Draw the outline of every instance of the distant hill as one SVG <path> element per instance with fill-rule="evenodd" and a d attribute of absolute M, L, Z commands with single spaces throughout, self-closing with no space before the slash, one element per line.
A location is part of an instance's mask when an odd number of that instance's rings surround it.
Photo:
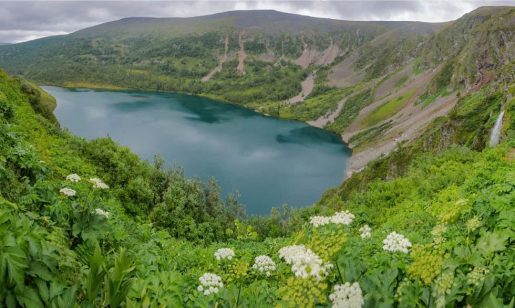
<path fill-rule="evenodd" d="M 432 119 L 448 113 L 462 94 L 479 90 L 486 85 L 506 83 L 513 79 L 515 55 L 515 7 L 483 7 L 467 14 L 455 21 L 439 23 L 392 21 L 348 21 L 310 17 L 267 10 L 257 11 L 234 11 L 205 16 L 182 18 L 127 18 L 84 29 L 68 35 L 56 36 L 0 47 L 0 65 L 10 72 L 44 84 L 105 88 L 128 88 L 167 91 L 179 91 L 205 95 L 238 104 L 279 117 L 300 120 L 339 133 L 354 149 L 356 160 L 351 162 L 351 170 L 358 170 L 368 161 L 393 150 L 398 142 L 410 142 L 418 136 Z"/>

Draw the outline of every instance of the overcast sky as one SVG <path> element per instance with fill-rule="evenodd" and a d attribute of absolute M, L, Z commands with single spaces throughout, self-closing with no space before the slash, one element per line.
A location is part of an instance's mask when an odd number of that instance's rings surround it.
<path fill-rule="evenodd" d="M 126 17 L 144 16 L 149 17 L 182 17 L 203 15 L 232 10 L 269 9 L 318 17 L 353 20 L 413 20 L 435 22 L 452 20 L 480 6 L 489 5 L 515 5 L 515 0 L 493 1 L 460 1 L 452 0 L 442 1 L 420 0 L 390 1 L 315 1 L 271 1 L 267 0 L 255 1 L 218 1 L 208 0 L 186 1 L 9 1 L 0 1 L 0 42 L 19 42 L 51 35 L 64 34 L 101 23 Z"/>

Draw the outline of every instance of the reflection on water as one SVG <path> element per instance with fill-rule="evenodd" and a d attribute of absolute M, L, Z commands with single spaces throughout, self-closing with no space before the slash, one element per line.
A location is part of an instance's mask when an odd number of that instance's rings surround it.
<path fill-rule="evenodd" d="M 267 214 L 273 206 L 285 204 L 296 207 L 309 205 L 316 201 L 326 189 L 341 182 L 345 173 L 345 162 L 350 153 L 337 136 L 298 122 L 284 121 L 260 115 L 250 110 L 196 96 L 178 94 L 125 91 L 96 91 L 80 89 L 66 89 L 55 87 L 44 88 L 57 98 L 56 114 L 62 126 L 83 137 L 94 138 L 108 135 L 122 144 L 130 147 L 144 159 L 151 160 L 155 154 L 161 154 L 168 163 L 182 166 L 188 176 L 199 177 L 204 180 L 214 176 L 225 192 L 240 191 L 241 200 L 247 207 L 247 212 L 254 214 Z"/>

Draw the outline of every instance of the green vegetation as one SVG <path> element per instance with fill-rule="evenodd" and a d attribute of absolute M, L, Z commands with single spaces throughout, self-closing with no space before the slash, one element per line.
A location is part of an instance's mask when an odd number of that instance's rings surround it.
<path fill-rule="evenodd" d="M 348 88 L 334 88 L 327 90 L 322 93 L 315 96 L 310 96 L 301 103 L 288 106 L 283 106 L 281 107 L 279 116 L 283 118 L 289 118 L 304 121 L 315 120 L 322 116 L 335 110 L 339 102 L 345 97 L 351 94 L 354 88 L 350 87 Z"/>
<path fill-rule="evenodd" d="M 0 62 L 11 71 L 45 83 L 189 92 L 217 97 L 283 117 L 312 120 L 335 109 L 339 101 L 346 99 L 340 115 L 326 128 L 339 133 L 349 126 L 363 108 L 372 102 L 377 81 L 415 59 L 415 75 L 445 63 L 421 99 L 426 105 L 447 91 L 475 84 L 478 77 L 499 73 L 495 82 L 464 93 L 450 113 L 432 122 L 417 139 L 376 160 L 325 195 L 315 206 L 299 210 L 275 209 L 266 217 L 247 217 L 235 197 L 222 198 L 215 179 L 205 183 L 185 177 L 181 170 L 165 168 L 161 158 L 151 165 L 109 139 L 87 141 L 60 129 L 52 113 L 56 101 L 34 84 L 0 74 L 0 306 L 13 307 L 270 307 L 308 307 L 350 304 L 341 298 L 352 291 L 351 301 L 359 306 L 438 307 L 492 307 L 513 306 L 515 295 L 514 211 L 515 195 L 515 99 L 507 100 L 514 91 L 509 45 L 502 43 L 511 26 L 508 22 L 515 12 L 514 8 L 481 8 L 454 22 L 442 24 L 330 22 L 278 13 L 228 13 L 205 19 L 127 19 L 80 31 L 71 35 L 0 47 Z M 347 88 L 327 87 L 329 68 L 319 69 L 314 92 L 303 102 L 289 107 L 280 102 L 300 92 L 300 82 L 315 68 L 313 64 L 305 70 L 292 62 L 302 52 L 303 40 L 316 50 L 324 50 L 329 38 L 360 56 L 353 67 L 364 70 L 364 79 Z M 225 35 L 230 35 L 229 52 L 235 55 L 240 22 L 250 20 L 256 24 L 246 35 L 248 57 L 245 62 L 246 76 L 237 76 L 235 57 L 229 58 L 221 71 L 206 83 L 199 80 L 217 64 Z M 371 126 L 394 115 L 413 96 L 410 91 L 376 109 L 363 123 Z M 357 145 L 374 142 L 392 123 L 386 122 L 355 135 L 351 142 Z M 506 112 L 501 133 L 503 144 L 487 149 L 488 137 L 502 107 Z M 266 51 L 276 56 L 273 62 L 257 60 Z"/>
<path fill-rule="evenodd" d="M 384 104 L 378 107 L 362 120 L 361 127 L 369 127 L 377 124 L 393 116 L 405 106 L 413 96 L 415 92 L 415 88 L 414 90 L 409 91 L 402 95 L 384 103 Z"/>
<path fill-rule="evenodd" d="M 370 89 L 366 89 L 359 92 L 349 97 L 345 102 L 343 108 L 341 112 L 335 120 L 335 121 L 329 124 L 326 129 L 334 131 L 339 132 L 343 131 L 346 127 L 350 125 L 355 118 L 364 107 L 372 103 L 373 97 L 373 91 Z"/>
<path fill-rule="evenodd" d="M 459 146 L 434 156 L 430 154 L 415 155 L 403 176 L 388 181 L 370 180 L 363 186 L 329 192 L 318 206 L 295 213 L 275 210 L 270 217 L 244 219 L 235 200 L 221 201 L 215 182 L 204 184 L 185 178 L 179 170 L 163 170 L 160 159 L 151 167 L 129 151 L 106 139 L 86 141 L 62 131 L 45 118 L 37 116 L 21 83 L 0 73 L 0 185 L 0 285 L 0 302 L 7 307 L 135 306 L 290 306 L 327 305 L 348 288 L 344 283 L 355 283 L 359 291 L 352 299 L 369 307 L 383 304 L 407 306 L 493 306 L 513 302 L 514 253 L 512 245 L 514 216 L 512 206 L 515 196 L 515 162 L 512 147 L 505 145 L 479 153 Z M 457 117 L 497 106 L 498 96 L 485 94 L 480 97 L 464 98 Z M 261 257 L 256 264 L 254 259 L 262 254 L 272 258 Z M 297 258 L 311 255 L 308 262 Z M 394 243 L 403 238 L 410 242 Z M 389 234 L 390 241 L 382 243 Z"/>
<path fill-rule="evenodd" d="M 370 144 L 379 139 L 383 134 L 383 132 L 387 131 L 392 125 L 392 121 L 386 121 L 380 125 L 368 128 L 354 135 L 350 138 L 349 142 L 352 146 L 353 150 L 358 151 L 360 150 L 361 146 Z"/>

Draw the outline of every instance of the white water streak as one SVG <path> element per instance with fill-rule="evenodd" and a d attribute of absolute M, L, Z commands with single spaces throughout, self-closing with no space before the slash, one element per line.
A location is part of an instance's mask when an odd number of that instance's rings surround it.
<path fill-rule="evenodd" d="M 502 109 L 492 130 L 490 138 L 490 146 L 494 146 L 498 144 L 499 143 L 500 133 L 502 126 L 504 114 L 504 112 Z"/>

